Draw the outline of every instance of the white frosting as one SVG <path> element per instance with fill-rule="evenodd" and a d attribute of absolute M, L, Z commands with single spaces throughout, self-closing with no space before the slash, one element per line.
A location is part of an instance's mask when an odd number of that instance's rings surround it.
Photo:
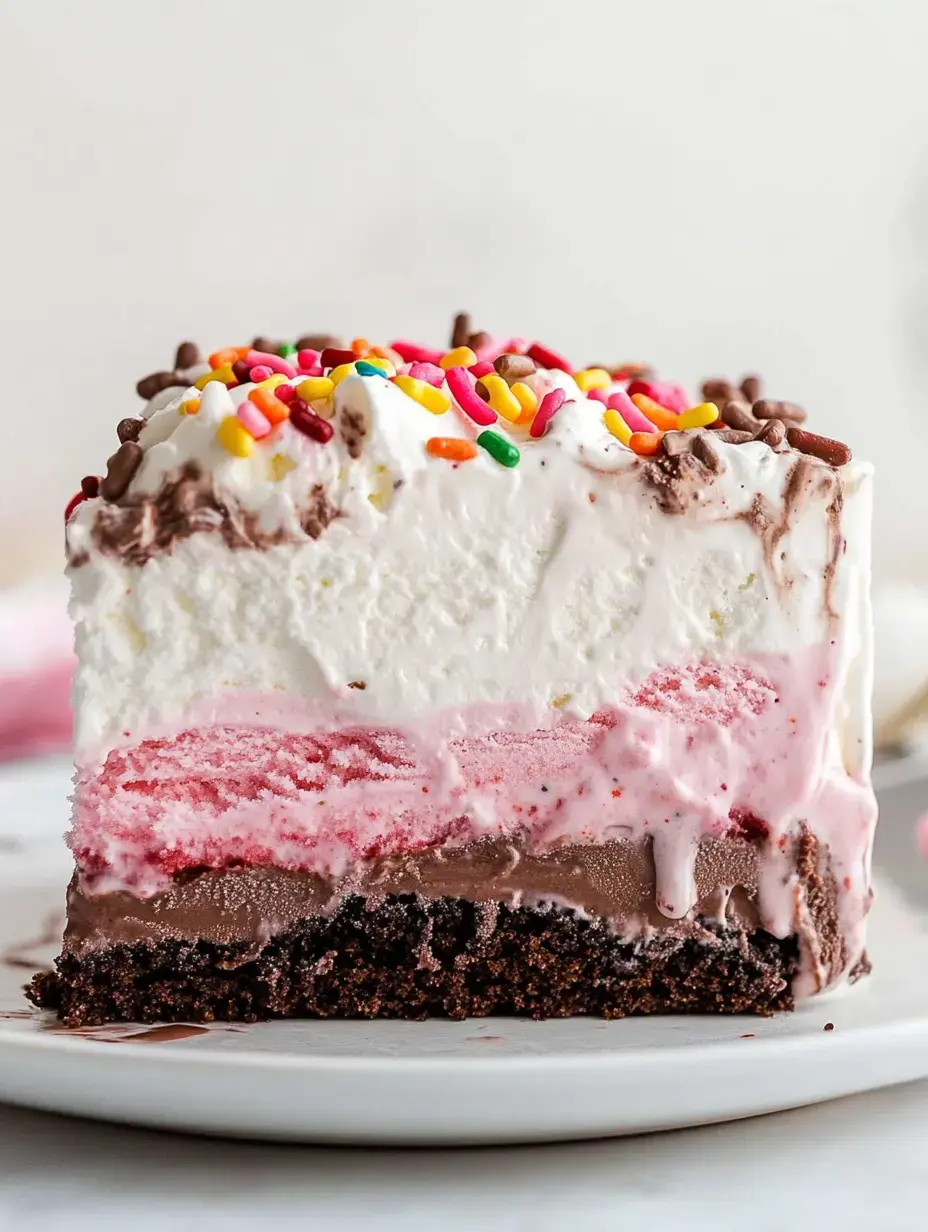
<path fill-rule="evenodd" d="M 228 551 L 219 535 L 204 533 L 179 542 L 140 569 L 95 549 L 90 530 L 100 502 L 84 502 L 68 524 L 71 553 L 86 550 L 90 559 L 72 571 L 72 613 L 77 623 L 76 744 L 85 762 L 170 725 L 220 691 L 285 693 L 349 708 L 358 721 L 394 724 L 479 702 L 519 703 L 540 716 L 555 706 L 583 717 L 614 701 L 618 689 L 660 665 L 791 651 L 836 639 L 842 702 L 830 756 L 858 777 L 869 767 L 870 616 L 868 608 L 871 469 L 855 462 L 843 468 L 845 552 L 838 558 L 828 617 L 824 577 L 830 549 L 825 490 L 800 500 L 770 562 L 759 534 L 744 517 L 758 493 L 778 512 L 796 454 L 772 452 L 763 444 L 716 445 L 726 467 L 685 516 L 666 515 L 642 480 L 636 459 L 602 425 L 602 406 L 585 398 L 569 376 L 547 372 L 532 379 L 560 384 L 571 396 L 540 441 L 501 421 L 494 430 L 511 436 L 523 451 L 519 467 L 506 470 L 485 453 L 459 467 L 427 455 L 423 444 L 431 435 L 474 437 L 480 430 L 455 409 L 435 417 L 381 377 L 348 377 L 336 391 L 333 441 L 323 447 L 284 423 L 247 458 L 234 458 L 215 441 L 216 427 L 246 393 L 210 382 L 195 416 L 178 414 L 178 397 L 152 414 L 140 441 L 146 453 L 131 492 L 153 492 L 189 458 L 211 473 L 216 490 L 258 514 L 262 529 L 296 528 L 308 492 L 320 482 L 340 515 L 318 539 L 261 550 Z M 370 427 L 358 458 L 351 458 L 339 430 L 346 412 L 359 413 Z M 274 482 L 270 469 L 279 454 L 296 464 Z"/>

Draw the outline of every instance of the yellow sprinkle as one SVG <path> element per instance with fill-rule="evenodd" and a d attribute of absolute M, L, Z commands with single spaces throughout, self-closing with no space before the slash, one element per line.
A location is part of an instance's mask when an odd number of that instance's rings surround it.
<path fill-rule="evenodd" d="M 630 429 L 621 416 L 616 410 L 610 408 L 605 411 L 603 415 L 603 421 L 609 432 L 620 441 L 624 445 L 628 447 L 632 433 Z"/>
<path fill-rule="evenodd" d="M 446 353 L 439 361 L 440 367 L 445 370 L 458 366 L 470 367 L 477 362 L 477 357 L 474 351 L 468 346 L 460 346 Z"/>
<path fill-rule="evenodd" d="M 589 368 L 574 373 L 574 379 L 581 390 L 587 392 L 592 389 L 601 389 L 606 388 L 613 382 L 610 374 L 602 368 Z"/>
<path fill-rule="evenodd" d="M 178 409 L 180 414 L 191 415 L 197 414 L 200 408 L 201 402 L 200 398 L 194 397 L 186 400 L 181 403 Z"/>
<path fill-rule="evenodd" d="M 216 438 L 223 447 L 231 454 L 238 457 L 249 457 L 254 449 L 255 442 L 242 423 L 236 416 L 228 416 L 222 420 L 217 430 Z"/>
<path fill-rule="evenodd" d="M 331 396 L 334 389 L 334 382 L 328 377 L 307 377 L 296 388 L 297 395 L 304 401 L 308 402 Z"/>
<path fill-rule="evenodd" d="M 573 697 L 573 693 L 565 693 L 552 698 L 551 707 L 561 709 L 569 704 Z"/>
<path fill-rule="evenodd" d="M 511 391 L 520 404 L 521 412 L 516 422 L 520 424 L 527 424 L 531 422 L 537 409 L 538 401 L 537 396 L 530 386 L 523 382 L 515 382 L 511 387 Z"/>
<path fill-rule="evenodd" d="M 286 382 L 287 378 L 282 373 L 275 373 L 257 384 L 256 388 L 271 390 Z"/>
<path fill-rule="evenodd" d="M 697 405 L 681 413 L 678 418 L 677 427 L 682 430 L 709 426 L 719 418 L 719 412 L 717 406 L 709 401 Z"/>
<path fill-rule="evenodd" d="M 202 391 L 209 382 L 218 381 L 226 385 L 233 385 L 237 383 L 236 379 L 230 364 L 224 364 L 204 374 L 195 382 L 196 388 Z"/>
<path fill-rule="evenodd" d="M 427 382 L 405 375 L 395 377 L 395 383 L 401 390 L 431 413 L 437 415 L 446 412 L 450 406 L 450 398 L 441 390 L 436 388 Z"/>
<path fill-rule="evenodd" d="M 479 378 L 489 394 L 489 406 L 508 421 L 513 422 L 517 421 L 521 415 L 523 408 L 518 397 L 514 395 L 507 382 L 500 375 L 490 372 Z"/>
<path fill-rule="evenodd" d="M 356 370 L 353 362 L 340 365 L 333 369 L 329 374 L 329 379 L 335 387 L 349 376 L 356 374 Z"/>
<path fill-rule="evenodd" d="M 268 459 L 268 476 L 271 482 L 279 482 L 289 473 L 295 469 L 297 465 L 295 461 L 287 455 L 278 452 Z"/>
<path fill-rule="evenodd" d="M 365 362 L 382 370 L 386 376 L 391 377 L 395 376 L 396 370 L 390 360 L 382 357 L 370 355 L 364 357 Z"/>

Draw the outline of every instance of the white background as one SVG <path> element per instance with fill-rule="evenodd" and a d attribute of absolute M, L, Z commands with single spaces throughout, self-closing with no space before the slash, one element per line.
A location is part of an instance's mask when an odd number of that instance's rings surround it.
<path fill-rule="evenodd" d="M 116 444 L 114 422 L 139 406 L 132 389 L 139 375 L 170 363 L 175 342 L 189 335 L 210 349 L 266 331 L 286 336 L 318 329 L 443 341 L 451 312 L 467 306 L 483 328 L 537 335 L 581 362 L 646 358 L 694 385 L 702 375 L 761 370 L 772 393 L 805 402 L 818 428 L 844 437 L 878 464 L 878 572 L 928 572 L 928 546 L 916 527 L 923 500 L 928 321 L 928 4 L 919 0 L 475 0 L 463 6 L 441 1 L 165 0 L 144 5 L 123 0 L 0 0 L 0 330 L 3 374 L 0 520 L 7 574 L 60 555 L 61 509 L 83 473 L 99 473 Z"/>

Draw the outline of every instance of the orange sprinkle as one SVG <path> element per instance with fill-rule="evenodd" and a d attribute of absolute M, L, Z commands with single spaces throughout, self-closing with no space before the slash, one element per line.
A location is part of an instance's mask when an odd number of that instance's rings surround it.
<path fill-rule="evenodd" d="M 270 424 L 274 426 L 282 422 L 289 417 L 289 408 L 287 404 L 278 399 L 272 391 L 258 387 L 250 391 L 248 396 L 250 401 L 264 414 Z"/>
<path fill-rule="evenodd" d="M 630 396 L 638 409 L 659 429 L 663 431 L 675 430 L 677 427 L 678 415 L 668 410 L 646 395 L 637 393 Z"/>
<path fill-rule="evenodd" d="M 641 456 L 653 456 L 659 451 L 661 443 L 663 432 L 648 433 L 636 432 L 630 435 L 629 446 L 635 453 Z"/>
<path fill-rule="evenodd" d="M 362 337 L 357 337 L 352 340 L 350 344 L 350 348 L 356 358 L 363 358 L 371 353 L 371 348 L 368 340 Z M 386 359 L 386 356 L 381 357 Z"/>
<path fill-rule="evenodd" d="M 249 351 L 249 347 L 228 347 L 215 352 L 209 356 L 209 364 L 212 369 L 218 368 L 225 364 L 231 365 L 240 359 L 244 359 L 247 355 Z"/>
<path fill-rule="evenodd" d="M 368 353 L 371 356 L 387 359 L 398 369 L 404 365 L 405 361 L 401 355 L 390 347 L 371 346 Z"/>
<path fill-rule="evenodd" d="M 465 461 L 474 458 L 478 452 L 476 444 L 472 441 L 461 438 L 434 437 L 428 439 L 426 446 L 427 452 L 432 456 L 454 461 Z"/>

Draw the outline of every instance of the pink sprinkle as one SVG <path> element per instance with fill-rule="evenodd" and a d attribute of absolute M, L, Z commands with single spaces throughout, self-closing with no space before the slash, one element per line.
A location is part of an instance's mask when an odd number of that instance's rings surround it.
<path fill-rule="evenodd" d="M 491 339 L 481 347 L 477 348 L 475 352 L 480 360 L 492 360 L 505 353 L 524 354 L 528 346 L 528 342 L 524 338 L 513 337 L 495 340 Z"/>
<path fill-rule="evenodd" d="M 494 364 L 488 360 L 479 360 L 478 362 L 470 366 L 469 371 L 476 379 L 494 370 Z"/>
<path fill-rule="evenodd" d="M 272 369 L 265 365 L 257 365 L 251 369 L 249 376 L 250 380 L 255 383 L 268 379 L 272 374 Z"/>
<path fill-rule="evenodd" d="M 247 399 L 237 407 L 237 416 L 246 429 L 255 440 L 261 439 L 269 434 L 271 430 L 271 423 L 254 403 Z"/>
<path fill-rule="evenodd" d="M 589 399 L 595 400 L 605 405 L 608 405 L 608 393 L 603 389 L 596 388 L 586 391 L 586 397 Z"/>
<path fill-rule="evenodd" d="M 278 399 L 285 404 L 289 404 L 298 396 L 294 386 L 287 384 L 281 384 L 276 387 L 273 392 Z"/>
<path fill-rule="evenodd" d="M 685 390 L 679 385 L 670 382 L 656 381 L 634 380 L 627 387 L 628 395 L 643 394 L 652 399 L 666 409 L 676 413 L 681 413 L 686 410 L 692 405 Z"/>
<path fill-rule="evenodd" d="M 300 366 L 299 375 L 306 377 L 313 377 L 322 376 L 324 373 L 324 369 L 321 363 L 319 363 L 305 367 Z"/>
<path fill-rule="evenodd" d="M 610 396 L 608 400 L 608 406 L 619 413 L 632 432 L 646 432 L 651 433 L 656 430 L 655 426 L 638 408 L 631 399 L 627 392 L 619 391 Z"/>
<path fill-rule="evenodd" d="M 529 347 L 527 353 L 540 367 L 550 369 L 558 369 L 572 374 L 573 368 L 567 360 L 552 350 L 536 342 Z"/>
<path fill-rule="evenodd" d="M 440 360 L 445 352 L 409 341 L 400 340 L 391 342 L 389 346 L 399 354 L 406 362 L 416 362 L 429 363 L 438 366 Z"/>
<path fill-rule="evenodd" d="M 446 378 L 449 389 L 461 410 L 478 425 L 489 426 L 497 422 L 497 414 L 479 396 L 471 383 L 470 373 L 462 366 L 456 366 L 446 371 Z"/>
<path fill-rule="evenodd" d="M 550 422 L 555 414 L 567 399 L 565 391 L 559 388 L 555 388 L 545 395 L 532 421 L 530 428 L 530 435 L 535 438 L 539 438 L 544 435 Z"/>
<path fill-rule="evenodd" d="M 296 376 L 296 371 L 293 366 L 281 357 L 268 353 L 253 350 L 248 352 L 245 362 L 251 367 L 258 365 L 265 366 L 273 372 L 281 373 L 289 378 Z"/>
<path fill-rule="evenodd" d="M 444 382 L 445 373 L 442 368 L 429 362 L 416 362 L 409 365 L 408 374 L 415 379 L 423 380 L 436 388 L 440 388 Z"/>
<path fill-rule="evenodd" d="M 309 348 L 302 348 L 297 353 L 297 363 L 300 369 L 315 367 L 320 361 L 321 351 Z"/>

